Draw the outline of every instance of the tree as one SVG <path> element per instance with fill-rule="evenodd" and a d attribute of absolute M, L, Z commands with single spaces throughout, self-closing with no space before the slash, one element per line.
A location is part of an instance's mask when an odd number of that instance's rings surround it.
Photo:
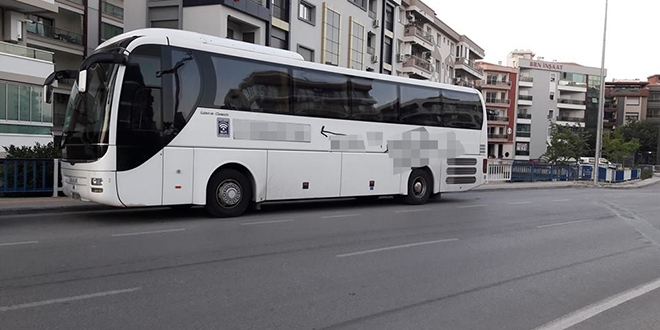
<path fill-rule="evenodd" d="M 624 158 L 635 154 L 641 145 L 638 139 L 634 138 L 628 140 L 625 138 L 623 130 L 617 130 L 603 135 L 603 156 L 617 163 L 622 163 Z"/>
<path fill-rule="evenodd" d="M 589 150 L 588 140 L 589 136 L 585 129 L 577 125 L 572 126 L 552 124 L 551 129 L 551 136 L 549 141 L 547 143 L 546 151 L 542 157 L 548 162 L 556 164 L 565 164 L 579 161 L 580 157 L 584 157 Z"/>
<path fill-rule="evenodd" d="M 621 132 L 625 141 L 630 141 L 636 138 L 640 144 L 639 151 L 644 152 L 657 152 L 659 129 L 656 123 L 645 121 L 631 121 L 617 128 L 616 130 Z"/>

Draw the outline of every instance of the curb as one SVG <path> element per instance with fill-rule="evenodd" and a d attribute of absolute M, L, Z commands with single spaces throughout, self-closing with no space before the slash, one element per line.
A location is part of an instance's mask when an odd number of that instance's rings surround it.
<path fill-rule="evenodd" d="M 29 215 L 52 214 L 71 212 L 85 212 L 94 211 L 115 210 L 121 208 L 110 207 L 103 205 L 80 205 L 78 206 L 56 206 L 40 208 L 22 208 L 4 209 L 0 209 L 1 216 L 22 215 L 31 214 Z"/>
<path fill-rule="evenodd" d="M 481 192 L 496 191 L 500 191 L 507 190 L 505 191 L 516 190 L 540 190 L 559 189 L 582 188 L 588 188 L 591 186 L 585 185 L 566 185 L 564 186 L 540 186 L 518 187 L 511 187 L 477 188 L 470 191 L 475 192 Z"/>
<path fill-rule="evenodd" d="M 651 181 L 643 182 L 647 180 L 643 180 L 638 184 L 627 185 L 615 186 L 617 185 L 607 186 L 603 188 L 610 189 L 636 189 L 648 187 L 656 184 L 660 183 L 660 180 Z"/>

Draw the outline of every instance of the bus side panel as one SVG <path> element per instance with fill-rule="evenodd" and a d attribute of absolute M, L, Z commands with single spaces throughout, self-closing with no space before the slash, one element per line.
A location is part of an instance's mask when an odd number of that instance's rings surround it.
<path fill-rule="evenodd" d="M 194 150 L 191 148 L 181 148 L 165 147 L 164 152 L 163 179 L 163 205 L 176 205 L 191 204 L 193 197 L 193 178 Z"/>
<path fill-rule="evenodd" d="M 135 206 L 162 206 L 163 165 L 163 152 L 160 151 L 147 161 L 141 165 L 133 169 L 126 171 L 118 171 L 116 180 L 119 199 L 126 207 Z"/>
<path fill-rule="evenodd" d="M 264 201 L 266 192 L 267 154 L 265 150 L 250 150 L 195 148 L 194 155 L 193 204 L 202 205 L 206 205 L 206 191 L 208 182 L 212 174 L 223 165 L 232 164 L 243 166 L 248 170 L 254 181 L 253 190 L 253 195 L 257 202 Z"/>
<path fill-rule="evenodd" d="M 305 199 L 310 198 L 326 198 L 339 196 L 341 184 L 342 153 L 320 152 L 276 151 L 270 150 L 268 154 L 267 200 Z"/>
<path fill-rule="evenodd" d="M 388 154 L 358 153 L 344 153 L 342 163 L 341 188 L 341 196 L 345 197 L 371 195 L 381 195 L 398 194 L 401 192 L 399 183 L 401 174 L 395 173 L 392 160 Z M 373 180 L 373 187 L 371 184 Z"/>

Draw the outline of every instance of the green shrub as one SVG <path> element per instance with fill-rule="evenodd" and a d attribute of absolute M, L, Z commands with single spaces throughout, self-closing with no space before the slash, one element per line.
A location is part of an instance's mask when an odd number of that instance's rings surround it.
<path fill-rule="evenodd" d="M 16 147 L 15 145 L 11 145 L 8 147 L 3 146 L 6 153 L 5 157 L 13 159 L 26 158 L 32 159 L 37 158 L 46 159 L 61 158 L 61 150 L 55 146 L 53 142 L 43 145 L 37 142 L 36 145 L 31 147 L 27 146 Z"/>
<path fill-rule="evenodd" d="M 643 169 L 641 173 L 641 179 L 643 180 L 651 178 L 654 176 L 654 172 L 651 170 L 647 169 Z"/>

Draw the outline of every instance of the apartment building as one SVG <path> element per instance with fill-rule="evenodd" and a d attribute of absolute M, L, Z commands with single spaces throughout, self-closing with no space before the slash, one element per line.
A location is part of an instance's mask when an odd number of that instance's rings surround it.
<path fill-rule="evenodd" d="M 0 2 L 1 15 L 0 19 L 3 39 L 0 48 L 0 56 L 4 56 L 0 62 L 0 145 L 32 145 L 36 142 L 45 143 L 53 141 L 57 143 L 61 134 L 66 105 L 70 94 L 71 84 L 55 84 L 52 106 L 41 101 L 42 85 L 46 77 L 54 70 L 77 69 L 83 59 L 105 40 L 123 32 L 123 0 L 8 0 Z"/>
<path fill-rule="evenodd" d="M 514 137 L 513 130 L 515 127 L 515 109 L 516 103 L 511 99 L 516 97 L 517 93 L 517 76 L 518 70 L 511 67 L 503 66 L 501 62 L 497 65 L 480 61 L 479 65 L 484 73 L 484 79 L 478 82 L 477 86 L 483 95 L 485 99 L 487 110 L 488 140 L 488 156 L 492 159 L 509 160 L 514 158 Z"/>
<path fill-rule="evenodd" d="M 0 1 L 0 34 L 3 38 L 0 42 L 0 159 L 4 154 L 3 146 L 15 145 L 20 146 L 31 146 L 37 143 L 45 144 L 52 141 L 52 107 L 42 101 L 42 85 L 44 80 L 54 69 L 54 53 L 31 47 L 28 43 L 31 39 L 27 33 L 29 21 L 28 16 L 38 13 L 45 13 L 56 14 L 59 8 L 53 1 L 41 0 L 39 1 Z"/>
<path fill-rule="evenodd" d="M 647 100 L 647 109 L 646 116 L 647 120 L 660 124 L 660 74 L 659 74 L 648 77 L 648 83 L 647 87 L 649 91 L 649 94 Z M 660 153 L 659 155 L 659 161 L 660 159 Z"/>
<path fill-rule="evenodd" d="M 533 52 L 525 50 L 515 50 L 508 55 L 508 64 L 519 69 L 518 80 L 518 93 L 516 101 L 515 159 L 521 160 L 538 159 L 545 153 L 547 142 L 550 138 L 550 128 L 551 124 L 567 125 L 584 127 L 595 135 L 597 124 L 600 91 L 601 85 L 600 68 L 583 66 L 579 64 L 553 61 L 545 61 L 543 57 L 536 58 Z"/>
<path fill-rule="evenodd" d="M 638 80 L 616 80 L 605 83 L 605 102 L 603 124 L 604 131 L 611 131 L 617 127 L 623 125 L 629 121 L 639 121 L 646 120 L 647 116 L 647 102 L 649 94 L 648 82 Z"/>

